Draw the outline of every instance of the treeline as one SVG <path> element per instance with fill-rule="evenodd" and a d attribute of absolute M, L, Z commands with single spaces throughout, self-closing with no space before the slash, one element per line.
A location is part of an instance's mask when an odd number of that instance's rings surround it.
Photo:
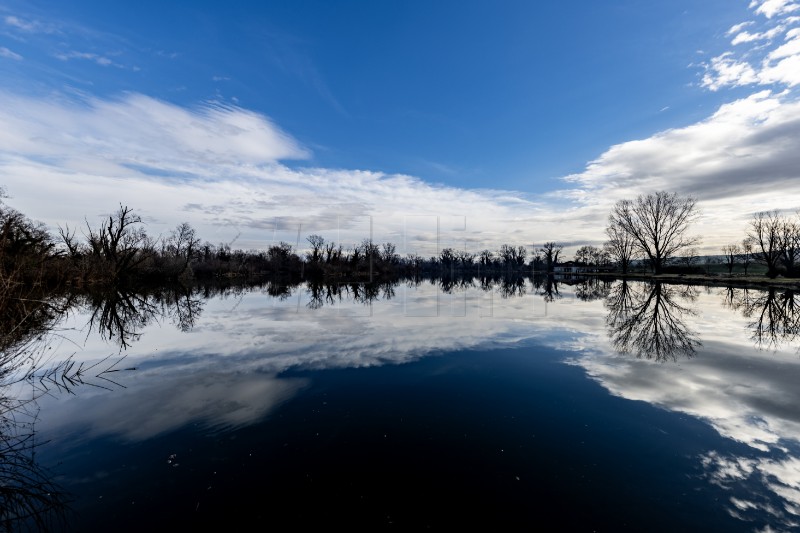
<path fill-rule="evenodd" d="M 35 222 L 0 201 L 0 274 L 4 286 L 19 285 L 72 286 L 114 286 L 135 283 L 163 283 L 183 280 L 264 276 L 278 276 L 291 279 L 337 278 L 344 280 L 377 280 L 403 276 L 522 272 L 532 267 L 542 269 L 553 264 L 537 256 L 528 264 L 526 247 L 503 245 L 496 251 L 484 250 L 477 254 L 451 248 L 442 249 L 438 256 L 425 257 L 415 254 L 399 255 L 393 243 L 376 243 L 369 239 L 348 248 L 317 235 L 309 235 L 307 250 L 302 254 L 288 243 L 281 242 L 262 250 L 234 250 L 228 245 L 203 242 L 189 224 L 181 223 L 165 237 L 154 238 L 147 234 L 142 219 L 128 207 L 122 206 L 95 226 L 88 224 L 83 228 L 58 227 L 57 235 L 51 235 L 43 224 Z"/>
<path fill-rule="evenodd" d="M 786 216 L 775 210 L 756 213 L 749 223 L 745 238 L 739 243 L 731 243 L 722 247 L 725 263 L 730 273 L 736 265 L 741 265 L 746 273 L 751 263 L 755 261 L 765 266 L 767 276 L 773 278 L 779 275 L 787 277 L 800 277 L 800 215 Z"/>
<path fill-rule="evenodd" d="M 435 256 L 424 257 L 413 252 L 401 257 L 393 243 L 377 243 L 368 238 L 351 247 L 325 240 L 321 235 L 309 235 L 302 251 L 283 241 L 264 250 L 233 250 L 229 245 L 204 242 L 187 222 L 178 225 L 164 237 L 150 237 L 140 216 L 124 205 L 94 226 L 88 223 L 82 228 L 59 227 L 56 235 L 0 201 L 0 298 L 13 287 L 56 287 L 113 286 L 133 284 L 160 284 L 190 279 L 205 280 L 227 278 L 279 277 L 294 280 L 331 279 L 341 281 L 375 281 L 414 276 L 470 276 L 514 275 L 532 272 L 553 272 L 561 257 L 563 246 L 551 241 L 529 252 L 527 247 L 504 244 L 496 250 L 485 249 L 476 253 L 450 247 L 444 248 Z M 686 233 L 697 215 L 695 200 L 662 191 L 615 204 L 606 229 L 608 239 L 602 247 L 584 245 L 575 253 L 575 265 L 625 273 L 634 265 L 647 265 L 655 274 L 696 269 L 698 239 Z M 765 265 L 768 276 L 800 277 L 800 220 L 776 212 L 756 213 L 741 244 L 728 244 L 722 249 L 729 272 L 740 263 L 746 272 L 753 261 Z"/>
<path fill-rule="evenodd" d="M 698 237 L 689 235 L 688 230 L 699 214 L 694 197 L 680 197 L 675 193 L 659 192 L 641 195 L 634 200 L 622 200 L 616 203 L 609 216 L 606 231 L 608 238 L 603 250 L 607 256 L 625 274 L 634 263 L 643 262 L 649 266 L 654 274 L 666 273 L 671 271 L 690 272 L 696 270 Z M 765 266 L 767 277 L 774 278 L 780 275 L 787 277 L 800 277 L 800 213 L 790 217 L 774 210 L 754 214 L 747 227 L 743 240 L 739 243 L 726 244 L 722 248 L 724 263 L 731 275 L 736 265 L 741 265 L 746 276 L 751 264 L 756 263 Z"/>

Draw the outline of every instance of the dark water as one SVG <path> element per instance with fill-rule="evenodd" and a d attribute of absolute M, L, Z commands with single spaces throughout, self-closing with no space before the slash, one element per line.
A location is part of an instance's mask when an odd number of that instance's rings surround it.
<path fill-rule="evenodd" d="M 529 279 L 513 286 L 453 287 L 426 283 L 373 289 L 299 287 L 280 294 L 265 289 L 161 300 L 144 298 L 138 313 L 96 302 L 77 307 L 48 338 L 49 348 L 86 365 L 104 361 L 68 392 L 52 387 L 36 400 L 35 463 L 65 495 L 63 521 L 52 523 L 69 530 L 140 530 L 150 527 L 255 527 L 285 530 L 308 526 L 366 529 L 450 529 L 471 526 L 501 531 L 543 527 L 595 531 L 644 530 L 792 530 L 800 521 L 800 364 L 795 337 L 800 330 L 800 314 L 793 293 L 626 283 L 535 284 Z"/>

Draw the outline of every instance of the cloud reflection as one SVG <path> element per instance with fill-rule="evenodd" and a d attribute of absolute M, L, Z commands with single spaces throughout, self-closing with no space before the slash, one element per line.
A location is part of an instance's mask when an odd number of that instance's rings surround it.
<path fill-rule="evenodd" d="M 137 441 L 197 423 L 213 428 L 240 427 L 258 421 L 310 383 L 310 378 L 288 378 L 284 373 L 291 369 L 324 369 L 399 364 L 444 352 L 539 345 L 571 352 L 568 362 L 581 368 L 611 394 L 703 420 L 733 445 L 724 451 L 711 449 L 697 460 L 709 481 L 732 488 L 729 512 L 744 519 L 756 512 L 771 512 L 787 528 L 800 507 L 800 388 L 800 362 L 789 338 L 770 353 L 754 350 L 751 327 L 758 307 L 721 304 L 725 301 L 763 302 L 787 309 L 786 295 L 755 292 L 730 295 L 726 289 L 699 290 L 675 285 L 614 282 L 610 284 L 529 280 L 500 283 L 484 280 L 471 283 L 426 281 L 398 285 L 374 299 L 355 298 L 352 290 L 300 286 L 272 297 L 268 288 L 211 298 L 189 332 L 152 324 L 142 327 L 140 340 L 128 349 L 128 359 L 140 369 L 125 391 L 80 396 L 48 406 L 42 421 L 47 431 L 85 431 L 86 435 L 110 434 Z M 100 357 L 109 347 L 102 339 L 89 338 L 81 357 Z"/>
<path fill-rule="evenodd" d="M 208 372 L 179 376 L 164 377 L 152 372 L 146 372 L 125 390 L 102 396 L 102 401 L 81 399 L 63 401 L 58 419 L 50 421 L 47 430 L 52 431 L 65 431 L 69 428 L 80 428 L 83 439 L 108 434 L 135 441 L 148 439 L 193 423 L 200 424 L 211 431 L 235 429 L 261 420 L 274 408 L 290 398 L 307 384 L 307 380 L 298 378 L 277 378 L 273 375 Z"/>

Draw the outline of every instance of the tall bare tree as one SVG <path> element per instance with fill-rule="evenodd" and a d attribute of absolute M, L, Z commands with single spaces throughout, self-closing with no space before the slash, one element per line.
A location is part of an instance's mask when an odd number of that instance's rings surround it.
<path fill-rule="evenodd" d="M 602 266 L 608 264 L 611 257 L 609 252 L 607 249 L 603 249 L 590 245 L 586 245 L 579 248 L 576 252 L 574 258 L 576 262 L 594 266 Z"/>
<path fill-rule="evenodd" d="M 308 235 L 307 240 L 311 248 L 311 250 L 306 254 L 307 258 L 310 263 L 317 263 L 321 261 L 323 257 L 323 249 L 325 245 L 325 240 L 321 235 L 313 234 L 309 236 Z"/>
<path fill-rule="evenodd" d="M 641 195 L 635 200 L 621 200 L 615 205 L 609 218 L 609 228 L 615 227 L 633 238 L 635 247 L 649 260 L 654 272 L 659 274 L 670 258 L 698 243 L 698 238 L 687 235 L 688 227 L 697 217 L 696 199 L 689 197 L 681 197 L 674 193 L 659 191 L 646 195 Z"/>
<path fill-rule="evenodd" d="M 610 218 L 609 225 L 606 229 L 606 233 L 609 239 L 605 244 L 605 248 L 612 259 L 617 262 L 623 273 L 627 273 L 632 260 L 636 257 L 637 250 L 635 246 L 635 240 L 632 235 L 625 231 L 623 227 L 615 223 Z"/>
<path fill-rule="evenodd" d="M 728 244 L 722 247 L 722 251 L 724 256 L 725 265 L 726 265 L 729 271 L 730 276 L 735 265 L 739 260 L 741 256 L 741 249 L 738 244 L 733 244 Z"/>
<path fill-rule="evenodd" d="M 748 274 L 748 270 L 753 258 L 753 241 L 749 238 L 744 238 L 742 244 L 740 258 L 746 276 Z"/>
<path fill-rule="evenodd" d="M 195 231 L 188 223 L 184 222 L 177 225 L 165 242 L 164 248 L 166 252 L 180 263 L 179 270 L 180 274 L 186 272 L 200 245 L 200 240 L 196 235 Z"/>
<path fill-rule="evenodd" d="M 542 256 L 546 264 L 548 272 L 552 272 L 554 266 L 558 261 L 559 255 L 563 248 L 562 246 L 554 242 L 545 242 L 538 251 Z"/>
<path fill-rule="evenodd" d="M 750 223 L 748 234 L 748 238 L 753 244 L 756 258 L 767 267 L 767 276 L 774 278 L 778 275 L 778 264 L 781 258 L 782 252 L 782 239 L 783 219 L 778 211 L 771 211 L 756 213 Z"/>
<path fill-rule="evenodd" d="M 154 243 L 147 235 L 144 229 L 142 219 L 126 206 L 120 205 L 119 209 L 102 223 L 98 231 L 87 225 L 88 234 L 86 235 L 91 253 L 95 260 L 106 262 L 114 279 L 122 279 L 130 274 L 152 254 Z"/>
<path fill-rule="evenodd" d="M 795 220 L 784 218 L 780 227 L 780 241 L 781 255 L 780 259 L 784 266 L 788 275 L 792 275 L 796 267 L 796 263 L 800 257 L 800 225 Z"/>

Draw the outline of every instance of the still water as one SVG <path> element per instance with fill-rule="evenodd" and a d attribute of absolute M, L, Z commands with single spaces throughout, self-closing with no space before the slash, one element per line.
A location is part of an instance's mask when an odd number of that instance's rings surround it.
<path fill-rule="evenodd" d="M 49 491 L 59 493 L 64 504 L 47 526 L 87 532 L 242 525 L 283 530 L 314 526 L 366 529 L 451 529 L 465 525 L 497 530 L 551 527 L 596 531 L 643 530 L 788 530 L 800 528 L 800 359 L 800 299 L 790 292 L 697 287 L 629 282 L 527 281 L 499 282 L 412 282 L 372 287 L 355 285 L 279 287 L 194 291 L 168 295 L 114 295 L 101 299 L 79 299 L 43 339 L 52 364 L 66 358 L 85 371 L 70 381 L 40 380 L 16 390 L 37 400 L 26 405 L 26 427 L 37 443 L 29 452 Z"/>

